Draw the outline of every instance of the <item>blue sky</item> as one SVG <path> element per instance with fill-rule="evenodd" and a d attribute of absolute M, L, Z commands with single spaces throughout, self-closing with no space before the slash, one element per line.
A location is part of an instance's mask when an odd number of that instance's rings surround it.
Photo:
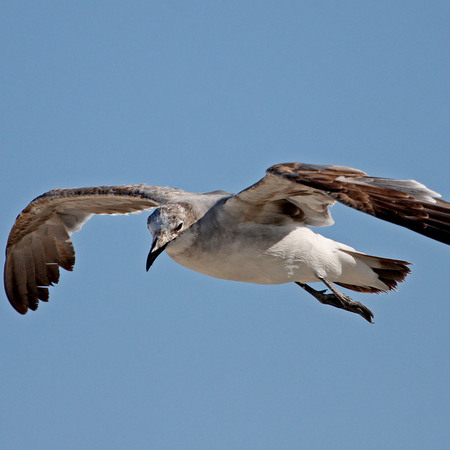
<path fill-rule="evenodd" d="M 52 188 L 135 183 L 167 185 L 199 192 L 220 189 L 236 192 L 257 181 L 271 164 L 290 161 L 348 165 L 378 176 L 416 179 L 449 198 L 450 124 L 449 2 L 334 1 L 54 2 L 4 2 L 0 16 L 0 50 L 1 234 L 4 244 L 16 216 L 32 198 Z M 124 217 L 95 217 L 73 239 L 78 254 L 74 273 L 62 273 L 60 284 L 52 289 L 50 302 L 22 318 L 9 305 L 4 295 L 0 307 L 0 442 L 3 448 L 63 448 L 254 449 L 333 448 L 360 449 L 447 448 L 450 435 L 448 247 L 338 205 L 332 209 L 337 224 L 320 232 L 369 253 L 412 261 L 414 270 L 397 292 L 385 296 L 354 294 L 375 312 L 375 325 L 369 325 L 361 317 L 319 304 L 295 285 L 261 286 L 212 279 L 179 266 L 164 254 L 146 274 L 145 260 L 151 241 L 144 214 Z"/>

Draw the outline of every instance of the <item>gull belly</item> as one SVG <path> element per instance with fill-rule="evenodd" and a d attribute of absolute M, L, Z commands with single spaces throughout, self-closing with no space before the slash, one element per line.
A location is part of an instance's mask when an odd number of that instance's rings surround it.
<path fill-rule="evenodd" d="M 350 258 L 339 250 L 343 247 L 352 251 L 352 248 L 323 237 L 304 226 L 274 226 L 243 223 L 235 228 L 209 230 L 208 239 L 197 239 L 195 226 L 172 242 L 166 250 L 170 257 L 178 263 L 193 270 L 216 278 L 261 284 L 279 284 L 297 281 L 305 283 L 321 281 L 317 275 L 336 280 L 342 275 L 343 261 Z M 201 236 L 206 236 L 202 231 Z"/>

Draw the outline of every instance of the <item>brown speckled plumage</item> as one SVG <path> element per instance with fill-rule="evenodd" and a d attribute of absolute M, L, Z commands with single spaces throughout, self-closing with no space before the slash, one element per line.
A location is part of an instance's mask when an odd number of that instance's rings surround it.
<path fill-rule="evenodd" d="M 293 223 L 301 225 L 322 226 L 332 225 L 333 221 L 328 210 L 336 201 L 381 219 L 397 224 L 444 243 L 450 244 L 450 204 L 438 198 L 438 194 L 412 180 L 395 180 L 371 177 L 359 170 L 341 166 L 325 166 L 297 163 L 276 164 L 268 169 L 264 178 L 236 195 L 218 192 L 200 195 L 213 195 L 222 200 L 223 209 L 243 223 L 254 222 L 260 225 L 280 226 Z M 48 287 L 59 281 L 59 267 L 71 271 L 75 262 L 75 252 L 69 235 L 78 230 L 94 214 L 125 214 L 147 210 L 172 202 L 179 202 L 201 194 L 193 194 L 179 189 L 141 185 L 107 186 L 52 190 L 34 199 L 18 216 L 7 241 L 4 275 L 5 288 L 9 301 L 18 312 L 25 314 L 28 309 L 36 310 L 40 301 L 49 301 Z M 357 258 L 375 258 L 377 264 L 369 265 L 388 289 L 392 289 L 410 272 L 405 261 L 366 256 Z M 383 289 L 362 285 L 335 282 L 343 286 L 361 292 L 377 292 Z M 319 300 L 336 306 L 336 299 L 330 294 L 322 295 Z"/>

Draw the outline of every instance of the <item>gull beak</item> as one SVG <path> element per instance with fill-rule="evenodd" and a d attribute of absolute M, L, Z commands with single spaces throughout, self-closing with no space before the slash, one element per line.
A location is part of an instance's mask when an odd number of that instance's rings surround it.
<path fill-rule="evenodd" d="M 160 245 L 159 241 L 158 236 L 155 236 L 150 250 L 147 258 L 146 267 L 146 271 L 148 271 L 151 266 L 156 259 L 165 249 L 168 244 L 169 243 L 166 243 L 162 245 Z"/>

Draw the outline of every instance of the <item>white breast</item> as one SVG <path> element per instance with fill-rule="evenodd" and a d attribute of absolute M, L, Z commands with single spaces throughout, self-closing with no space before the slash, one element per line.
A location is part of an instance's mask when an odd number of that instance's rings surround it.
<path fill-rule="evenodd" d="M 234 229 L 212 229 L 207 233 L 202 232 L 203 240 L 196 239 L 196 229 L 188 230 L 167 247 L 167 254 L 178 263 L 193 270 L 217 278 L 261 284 L 278 284 L 295 281 L 306 282 L 319 281 L 315 274 L 319 272 L 335 278 L 340 273 L 340 266 L 337 243 L 321 236 L 304 226 L 279 226 L 242 223 Z"/>

